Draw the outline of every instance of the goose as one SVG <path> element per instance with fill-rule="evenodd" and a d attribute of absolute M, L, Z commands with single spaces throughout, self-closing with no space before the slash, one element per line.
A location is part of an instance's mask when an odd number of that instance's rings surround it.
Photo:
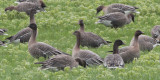
<path fill-rule="evenodd" d="M 108 54 L 105 58 L 103 64 L 105 67 L 110 68 L 120 68 L 124 67 L 124 62 L 121 56 L 119 55 L 118 48 L 120 45 L 124 45 L 124 43 L 120 40 L 116 40 L 114 43 L 113 50 L 113 54 Z"/>
<path fill-rule="evenodd" d="M 160 44 L 160 25 L 157 25 L 153 27 L 151 31 L 152 38 L 154 38 L 158 44 L 159 42 Z"/>
<path fill-rule="evenodd" d="M 112 42 L 108 41 L 106 41 L 99 36 L 91 32 L 85 32 L 84 29 L 84 25 L 83 20 L 79 20 L 79 23 L 80 27 L 79 31 L 81 35 L 81 46 L 94 47 L 98 47 L 104 44 L 105 45 L 107 45 Z"/>
<path fill-rule="evenodd" d="M 31 29 L 28 27 L 25 28 L 21 30 L 16 34 L 5 39 L 9 40 L 10 43 L 13 43 L 11 42 L 16 43 L 20 43 L 18 42 L 23 43 L 28 42 L 31 36 L 32 29 Z M 30 15 L 30 25 L 32 23 L 36 23 L 35 20 L 34 14 L 35 15 L 36 14 L 36 10 L 32 9 L 34 10 L 31 10 Z"/>
<path fill-rule="evenodd" d="M 77 58 L 77 59 L 72 58 L 72 56 L 61 54 L 60 55 L 56 55 L 53 57 L 45 61 L 41 62 L 37 62 L 34 64 L 42 64 L 42 65 L 41 69 L 46 70 L 56 71 L 60 70 L 64 70 L 65 67 L 70 67 L 72 70 L 73 67 L 77 67 L 82 61 L 83 63 L 83 61 Z M 85 63 L 82 65 L 81 66 L 85 67 Z"/>
<path fill-rule="evenodd" d="M 9 11 L 8 10 L 10 11 L 15 10 L 19 12 L 26 12 L 27 15 L 31 15 L 28 13 L 32 12 L 30 11 L 34 9 L 38 11 L 36 12 L 43 11 L 44 11 L 45 6 L 43 5 L 40 6 L 37 4 L 29 2 L 24 2 L 22 3 L 21 3 L 16 6 L 10 6 L 6 8 L 5 7 L 5 11 Z"/>
<path fill-rule="evenodd" d="M 85 61 L 88 66 L 100 65 L 103 64 L 103 61 L 100 56 L 93 52 L 89 50 L 80 50 L 80 49 L 81 35 L 79 31 L 75 31 L 73 34 L 76 36 L 77 40 L 77 41 L 74 47 L 73 48 L 72 52 L 72 56 L 74 59 L 78 58 Z"/>
<path fill-rule="evenodd" d="M 47 44 L 42 42 L 38 42 L 36 41 L 37 33 L 37 25 L 35 23 L 31 23 L 28 27 L 32 29 L 31 36 L 29 40 L 28 46 L 28 50 L 32 57 L 37 58 L 35 59 L 39 59 L 39 57 L 44 57 L 45 59 L 51 57 L 52 55 L 56 55 L 61 54 L 69 55 L 69 54 L 62 52 L 51 46 Z"/>
<path fill-rule="evenodd" d="M 142 33 L 143 35 L 143 32 L 139 30 L 138 29 L 135 33 L 133 42 L 129 45 L 131 46 L 127 46 L 120 49 L 119 50 L 120 55 L 123 59 L 124 63 L 129 63 L 133 61 L 135 57 L 136 58 L 139 58 L 140 56 L 140 52 L 139 54 L 140 50 L 139 47 L 138 38 Z"/>
<path fill-rule="evenodd" d="M 116 12 L 122 12 L 120 11 L 128 12 L 139 13 L 141 13 L 135 10 L 139 8 L 137 7 L 136 7 L 128 5 L 117 3 L 113 3 L 115 4 L 112 4 L 108 6 L 104 6 L 102 5 L 97 8 L 97 13 L 95 14 L 97 14 L 101 11 L 103 10 L 104 14 L 106 14 Z"/>
<path fill-rule="evenodd" d="M 130 19 L 128 18 L 129 16 L 128 15 L 132 14 L 130 13 L 126 14 L 128 13 L 125 14 L 121 12 L 113 12 L 115 13 L 110 13 L 103 16 L 99 16 L 98 19 L 100 19 L 96 22 L 95 23 L 95 24 L 99 24 L 100 23 L 106 25 L 104 26 L 109 26 L 113 28 L 116 28 L 124 26 L 126 24 L 130 23 Z"/>
<path fill-rule="evenodd" d="M 0 29 L 0 35 L 9 35 L 4 32 L 7 32 L 7 29 Z"/>
<path fill-rule="evenodd" d="M 141 51 L 150 51 L 155 47 L 158 45 L 159 44 L 157 44 L 155 39 L 149 36 L 145 35 L 140 35 L 138 39 L 139 45 L 139 47 Z M 132 44 L 134 42 L 134 38 L 133 37 L 130 44 Z"/>
<path fill-rule="evenodd" d="M 46 7 L 45 3 L 41 0 L 18 0 L 14 3 L 18 3 L 19 4 L 23 2 L 29 2 L 34 3 L 40 5 L 41 5 L 42 8 L 45 8 Z"/>

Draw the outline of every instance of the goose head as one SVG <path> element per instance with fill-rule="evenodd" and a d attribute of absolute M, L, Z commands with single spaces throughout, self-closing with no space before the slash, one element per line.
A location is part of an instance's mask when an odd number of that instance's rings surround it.
<path fill-rule="evenodd" d="M 80 36 L 80 32 L 79 31 L 75 31 L 74 33 L 73 31 L 73 35 L 78 36 Z"/>
<path fill-rule="evenodd" d="M 41 0 L 40 1 L 41 7 L 44 9 L 46 6 L 46 4 Z"/>
<path fill-rule="evenodd" d="M 10 6 L 10 7 L 5 8 L 5 11 L 9 11 L 7 10 L 11 11 L 15 9 L 15 7 L 14 6 Z"/>
<path fill-rule="evenodd" d="M 114 44 L 117 44 L 118 46 L 123 45 L 125 45 L 123 41 L 121 40 L 116 40 Z"/>
<path fill-rule="evenodd" d="M 37 25 L 34 23 L 33 23 L 29 25 L 29 29 L 30 28 L 33 30 L 37 30 Z"/>
<path fill-rule="evenodd" d="M 139 36 L 140 35 L 145 33 L 139 30 L 138 29 L 135 33 L 135 36 Z"/>
<path fill-rule="evenodd" d="M 103 10 L 104 6 L 102 5 L 100 6 L 96 9 L 97 11 L 96 15 L 97 14 L 102 10 Z"/>

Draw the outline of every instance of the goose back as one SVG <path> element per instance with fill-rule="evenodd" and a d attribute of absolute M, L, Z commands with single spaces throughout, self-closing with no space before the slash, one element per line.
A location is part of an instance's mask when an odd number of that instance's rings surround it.
<path fill-rule="evenodd" d="M 42 64 L 41 70 L 42 69 L 48 69 L 54 71 L 57 69 L 58 70 L 64 70 L 65 67 L 70 67 L 71 68 L 79 66 L 78 65 L 78 64 L 75 59 L 74 60 L 71 56 L 65 55 L 57 55 L 43 62 L 38 62 L 34 64 Z"/>
<path fill-rule="evenodd" d="M 96 23 L 101 23 L 105 25 L 106 26 L 110 26 L 115 28 L 120 27 L 121 27 L 127 23 L 127 17 L 125 16 L 126 15 L 120 12 L 116 12 L 114 13 L 106 14 L 106 15 L 98 17 L 100 20 Z"/>

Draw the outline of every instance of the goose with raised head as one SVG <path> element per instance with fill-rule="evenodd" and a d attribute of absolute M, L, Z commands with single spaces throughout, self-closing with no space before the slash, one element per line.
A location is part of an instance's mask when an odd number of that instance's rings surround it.
<path fill-rule="evenodd" d="M 116 28 L 124 26 L 124 25 L 129 23 L 130 21 L 129 17 L 128 19 L 129 16 L 127 16 L 131 14 L 132 13 L 128 13 L 124 14 L 123 12 L 113 12 L 115 13 L 110 13 L 103 16 L 99 16 L 98 19 L 99 19 L 96 23 L 95 21 L 96 24 L 100 23 L 106 25 L 104 26 L 109 26 L 113 28 Z"/>
<path fill-rule="evenodd" d="M 74 67 L 78 67 L 76 66 L 80 65 L 84 67 L 86 66 L 85 62 L 83 63 L 81 65 L 81 61 L 82 63 L 83 61 L 77 58 L 78 59 L 75 59 L 68 55 L 66 55 L 60 54 L 62 55 L 57 55 L 43 62 L 37 62 L 34 64 L 42 64 L 42 65 L 41 69 L 45 69 L 53 71 L 62 70 L 64 70 L 65 67 L 70 67 L 72 69 Z"/>
<path fill-rule="evenodd" d="M 124 62 L 121 56 L 119 55 L 118 48 L 120 45 L 124 45 L 124 43 L 120 40 L 116 40 L 114 43 L 113 50 L 113 54 L 108 54 L 105 58 L 103 63 L 105 67 L 110 68 L 123 68 L 124 66 Z"/>
<path fill-rule="evenodd" d="M 28 46 L 28 50 L 29 52 L 33 57 L 38 59 L 40 57 L 48 58 L 52 56 L 53 55 L 57 55 L 62 54 L 69 55 L 69 54 L 62 52 L 51 46 L 47 44 L 42 42 L 38 42 L 36 41 L 37 33 L 37 25 L 34 23 L 33 23 L 29 25 L 29 29 L 30 27 L 32 29 L 31 36 L 29 40 Z"/>
<path fill-rule="evenodd" d="M 158 45 L 159 44 L 157 44 L 155 39 L 149 36 L 145 35 L 140 35 L 138 39 L 139 45 L 139 47 L 141 51 L 150 51 L 155 47 Z M 133 42 L 134 39 L 135 38 L 132 39 L 130 44 L 133 44 L 134 40 Z"/>
<path fill-rule="evenodd" d="M 154 38 L 158 44 L 159 42 L 160 44 L 160 25 L 157 25 L 153 27 L 151 31 L 152 38 Z"/>
<path fill-rule="evenodd" d="M 113 3 L 115 4 L 112 4 L 108 6 L 104 6 L 102 5 L 97 8 L 97 13 L 95 14 L 97 14 L 101 11 L 103 10 L 104 14 L 112 13 L 115 12 L 119 12 L 123 11 L 126 12 L 139 13 L 139 12 L 135 10 L 139 8 L 132 6 L 118 3 Z"/>
<path fill-rule="evenodd" d="M 84 25 L 83 20 L 79 20 L 79 23 L 80 27 L 79 31 L 81 35 L 81 44 L 80 42 L 81 46 L 94 47 L 98 47 L 102 45 L 107 45 L 112 42 L 108 41 L 106 41 L 99 36 L 91 32 L 85 32 L 84 29 Z"/>
<path fill-rule="evenodd" d="M 24 2 L 22 3 L 21 3 L 16 6 L 10 6 L 6 8 L 5 7 L 5 11 L 9 11 L 8 10 L 10 11 L 15 10 L 19 12 L 26 12 L 27 15 L 31 15 L 28 13 L 32 12 L 30 11 L 33 10 L 33 9 L 37 11 L 37 12 L 42 11 L 44 11 L 44 8 L 47 6 L 41 5 L 39 7 L 39 4 L 37 4 L 29 2 Z"/>
<path fill-rule="evenodd" d="M 32 28 L 31 30 L 28 26 L 27 28 L 25 28 L 21 30 L 16 34 L 12 36 L 7 38 L 8 41 L 9 39 L 10 43 L 14 42 L 12 43 L 20 43 L 18 42 L 23 43 L 28 42 L 31 36 L 31 34 Z M 31 10 L 30 15 L 30 24 L 33 23 L 37 23 L 35 22 L 35 18 L 34 15 L 36 14 L 36 10 Z"/>
<path fill-rule="evenodd" d="M 103 64 L 103 61 L 100 56 L 93 52 L 89 50 L 80 50 L 80 49 L 81 35 L 79 31 L 75 31 L 73 34 L 76 36 L 77 40 L 77 41 L 74 47 L 73 48 L 72 53 L 72 57 L 76 59 L 77 58 L 78 58 L 85 61 L 87 65 L 91 66 L 94 65 L 99 65 Z"/>
<path fill-rule="evenodd" d="M 7 29 L 0 29 L 0 35 L 9 35 L 4 32 L 7 32 Z"/>
<path fill-rule="evenodd" d="M 140 52 L 138 38 L 142 33 L 143 35 L 143 32 L 139 30 L 138 29 L 135 33 L 133 41 L 134 42 L 129 45 L 131 46 L 122 47 L 124 48 L 119 49 L 120 56 L 122 57 L 124 62 L 127 63 L 129 63 L 133 61 L 135 57 L 136 58 L 139 58 L 140 56 Z"/>

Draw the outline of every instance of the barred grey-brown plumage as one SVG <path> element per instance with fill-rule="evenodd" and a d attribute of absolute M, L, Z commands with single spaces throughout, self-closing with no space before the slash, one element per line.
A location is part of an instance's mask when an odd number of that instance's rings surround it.
<path fill-rule="evenodd" d="M 99 21 L 95 23 L 101 23 L 105 25 L 106 26 L 110 26 L 116 28 L 124 26 L 126 23 L 127 25 L 127 20 L 128 20 L 127 16 L 123 13 L 119 12 L 115 12 L 115 13 L 106 14 L 106 15 L 98 17 L 99 19 Z"/>
<path fill-rule="evenodd" d="M 134 40 L 133 38 L 133 43 L 130 44 L 130 46 L 127 46 L 120 49 L 119 50 L 120 55 L 123 59 L 123 60 L 125 63 L 129 63 L 133 61 L 135 57 L 136 58 L 139 58 L 140 56 L 140 52 L 138 38 L 139 34 L 140 35 L 144 33 L 139 30 L 138 29 L 135 33 Z"/>
<path fill-rule="evenodd" d="M 80 41 L 81 46 L 94 47 L 99 47 L 101 45 L 107 45 L 112 42 L 106 41 L 99 36 L 91 32 L 85 32 L 84 29 L 84 25 L 83 20 L 79 20 L 79 23 L 80 27 L 79 31 L 81 35 L 80 39 L 81 37 L 81 43 Z"/>
<path fill-rule="evenodd" d="M 118 49 L 119 46 L 125 44 L 120 40 L 116 40 L 114 43 L 113 50 L 113 54 L 108 54 L 105 58 L 103 64 L 105 67 L 110 68 L 120 68 L 124 67 L 124 62 L 122 58 L 119 54 Z"/>
<path fill-rule="evenodd" d="M 155 43 L 156 45 L 156 40 L 149 36 L 145 35 L 140 35 L 138 40 L 140 49 L 142 51 L 151 51 L 154 47 Z M 131 41 L 131 45 L 133 42 L 133 38 Z"/>
<path fill-rule="evenodd" d="M 58 70 L 64 70 L 65 67 L 71 67 L 69 68 L 77 67 L 78 66 L 78 62 L 75 62 L 77 61 L 70 56 L 66 55 L 57 55 L 43 62 L 38 62 L 34 64 L 42 64 L 41 70 L 42 69 L 48 69 L 54 71 L 57 69 Z"/>
<path fill-rule="evenodd" d="M 76 31 L 72 34 L 76 35 L 77 39 L 77 41 L 72 51 L 72 58 L 73 56 L 76 60 L 76 58 L 80 58 L 80 59 L 85 61 L 87 65 L 100 65 L 104 62 L 103 61 L 100 56 L 93 52 L 88 50 L 80 50 L 80 43 L 81 37 L 80 39 L 81 35 L 79 31 Z"/>
<path fill-rule="evenodd" d="M 153 27 L 151 31 L 152 38 L 154 38 L 158 44 L 159 42 L 160 44 L 160 25 L 157 25 Z"/>

